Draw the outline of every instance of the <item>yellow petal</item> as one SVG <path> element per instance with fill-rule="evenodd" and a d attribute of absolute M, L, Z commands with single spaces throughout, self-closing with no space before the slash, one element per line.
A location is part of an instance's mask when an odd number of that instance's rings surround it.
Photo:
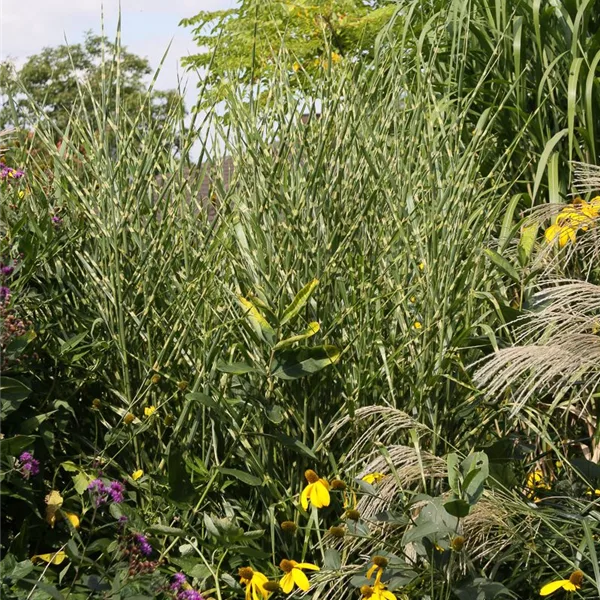
<path fill-rule="evenodd" d="M 280 581 L 281 588 L 284 593 L 288 594 L 292 591 L 294 586 L 294 582 L 292 573 L 293 569 L 290 572 L 285 574 Z"/>
<path fill-rule="evenodd" d="M 395 595 L 391 592 L 387 590 L 383 590 L 381 594 L 382 598 L 385 600 L 397 600 Z"/>
<path fill-rule="evenodd" d="M 144 412 L 145 416 L 149 417 L 153 415 L 156 410 L 156 407 L 152 406 L 150 406 L 144 408 Z"/>
<path fill-rule="evenodd" d="M 56 490 L 52 490 L 45 498 L 45 501 L 48 506 L 56 506 L 57 509 L 62 505 L 63 499 L 60 493 Z"/>
<path fill-rule="evenodd" d="M 366 574 L 367 579 L 370 579 L 375 571 L 379 568 L 376 564 L 373 564 L 369 569 Z"/>
<path fill-rule="evenodd" d="M 569 580 L 559 580 L 547 584 L 541 588 L 540 593 L 541 596 L 545 596 L 549 595 L 558 590 L 562 588 L 567 589 L 564 584 L 568 584 L 572 586 L 572 592 L 576 588 L 571 584 Z"/>
<path fill-rule="evenodd" d="M 561 232 L 561 228 L 558 224 L 554 224 L 552 225 L 546 229 L 545 233 L 545 237 L 548 243 L 552 243 L 555 239 L 560 233 Z"/>
<path fill-rule="evenodd" d="M 143 470 L 139 469 L 139 470 L 134 471 L 131 476 L 134 481 L 136 481 L 142 477 L 144 473 Z"/>
<path fill-rule="evenodd" d="M 60 564 L 65 560 L 67 555 L 64 551 L 56 551 L 58 552 L 36 555 L 32 556 L 31 561 L 34 562 L 37 560 L 40 560 L 44 562 L 56 565 Z"/>
<path fill-rule="evenodd" d="M 307 577 L 301 570 L 297 568 L 293 568 L 291 572 L 293 579 L 297 586 L 304 591 L 309 591 L 310 585 Z"/>
<path fill-rule="evenodd" d="M 365 475 L 362 479 L 362 480 L 371 485 L 378 482 L 386 476 L 382 473 L 376 472 Z"/>
<path fill-rule="evenodd" d="M 318 508 L 329 506 L 330 502 L 330 496 L 328 486 L 323 484 L 323 480 L 320 480 L 315 484 L 313 493 L 311 495 L 311 502 Z"/>
<path fill-rule="evenodd" d="M 299 569 L 303 569 L 319 571 L 320 569 L 318 566 L 310 563 L 299 563 L 294 566 Z"/>
<path fill-rule="evenodd" d="M 80 524 L 80 520 L 77 514 L 69 512 L 64 511 L 63 513 L 65 517 L 71 524 L 75 529 L 79 528 Z"/>
<path fill-rule="evenodd" d="M 310 484 L 306 486 L 302 492 L 301 497 L 301 504 L 304 510 L 307 510 L 308 506 L 308 501 L 309 495 L 310 495 L 314 484 Z"/>

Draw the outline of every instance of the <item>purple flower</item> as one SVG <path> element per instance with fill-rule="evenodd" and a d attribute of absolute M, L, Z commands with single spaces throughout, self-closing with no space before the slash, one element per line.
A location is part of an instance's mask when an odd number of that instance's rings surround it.
<path fill-rule="evenodd" d="M 10 178 L 19 179 L 24 176 L 24 171 L 12 168 L 1 162 L 0 163 L 0 179 L 5 179 Z"/>
<path fill-rule="evenodd" d="M 152 548 L 147 539 L 144 535 L 139 534 L 135 534 L 134 539 L 138 545 L 141 553 L 146 556 L 150 556 L 152 553 Z"/>
<path fill-rule="evenodd" d="M 176 591 L 180 589 L 187 581 L 186 576 L 182 573 L 180 572 L 175 574 L 173 578 L 173 582 L 171 583 L 170 588 L 171 590 Z"/>
<path fill-rule="evenodd" d="M 0 286 L 0 302 L 4 303 L 8 302 L 9 299 L 11 295 L 11 291 L 8 287 L 4 286 Z"/>
<path fill-rule="evenodd" d="M 114 503 L 122 503 L 124 499 L 123 491 L 124 493 L 125 489 L 123 484 L 117 481 L 112 481 L 110 485 L 108 492 Z"/>
<path fill-rule="evenodd" d="M 23 452 L 18 459 L 17 463 L 17 467 L 20 471 L 22 476 L 26 479 L 39 473 L 39 468 L 40 464 L 38 460 L 34 459 L 32 454 L 28 452 Z"/>
<path fill-rule="evenodd" d="M 61 217 L 57 215 L 55 215 L 51 217 L 51 220 L 54 226 L 54 227 L 59 228 L 62 224 L 63 221 Z"/>
<path fill-rule="evenodd" d="M 0 268 L 0 272 L 5 276 L 10 276 L 13 272 L 15 267 L 8 265 L 1 264 L 3 265 Z"/>
<path fill-rule="evenodd" d="M 121 515 L 118 520 L 119 524 L 123 524 L 127 522 L 128 522 L 128 517 L 125 515 Z"/>

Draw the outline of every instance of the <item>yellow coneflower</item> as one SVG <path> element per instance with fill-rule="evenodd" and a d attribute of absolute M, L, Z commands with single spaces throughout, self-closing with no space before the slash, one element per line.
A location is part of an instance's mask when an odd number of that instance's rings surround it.
<path fill-rule="evenodd" d="M 377 555 L 372 558 L 373 564 L 368 570 L 366 576 L 369 580 L 375 572 L 375 580 L 374 587 L 380 584 L 381 577 L 385 568 L 387 567 L 388 563 L 388 559 L 379 555 Z"/>
<path fill-rule="evenodd" d="M 391 592 L 382 584 L 376 584 L 372 586 L 365 585 L 360 588 L 360 590 L 362 597 L 371 600 L 397 600 L 396 596 Z"/>
<path fill-rule="evenodd" d="M 329 483 L 324 479 L 319 477 L 314 470 L 310 470 L 305 471 L 305 476 L 308 482 L 301 495 L 301 504 L 304 510 L 307 510 L 309 500 L 314 508 L 321 508 L 330 505 Z"/>
<path fill-rule="evenodd" d="M 303 591 L 307 591 L 311 588 L 307 576 L 303 573 L 303 569 L 316 571 L 320 570 L 318 566 L 310 563 L 298 563 L 292 560 L 283 559 L 280 563 L 280 568 L 285 574 L 280 581 L 281 590 L 288 595 L 294 589 L 294 584 Z"/>
<path fill-rule="evenodd" d="M 546 596 L 551 594 L 560 589 L 567 591 L 575 591 L 581 588 L 585 574 L 581 570 L 576 570 L 570 575 L 569 579 L 566 579 L 554 581 L 543 586 L 540 591 L 540 596 Z"/>
<path fill-rule="evenodd" d="M 264 588 L 264 584 L 268 582 L 268 578 L 263 574 L 248 567 L 244 567 L 239 569 L 238 573 L 240 577 L 240 584 L 246 586 L 245 595 L 245 600 L 260 600 L 259 594 L 264 598 L 268 598 L 270 592 Z"/>

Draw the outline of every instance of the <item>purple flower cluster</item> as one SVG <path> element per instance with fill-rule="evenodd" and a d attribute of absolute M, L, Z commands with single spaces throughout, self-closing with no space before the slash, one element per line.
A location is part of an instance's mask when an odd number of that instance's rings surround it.
<path fill-rule="evenodd" d="M 57 215 L 53 215 L 51 218 L 52 223 L 55 228 L 57 229 L 61 227 L 63 223 L 63 221 L 61 217 Z"/>
<path fill-rule="evenodd" d="M 123 484 L 117 481 L 113 481 L 107 486 L 102 479 L 97 478 L 91 481 L 87 488 L 90 492 L 94 500 L 97 507 L 107 502 L 111 501 L 117 504 L 122 503 L 124 499 L 124 494 L 125 488 Z"/>
<path fill-rule="evenodd" d="M 3 276 L 7 277 L 11 275 L 12 274 L 14 270 L 14 266 L 10 265 L 4 265 L 4 263 L 0 262 L 0 272 Z"/>
<path fill-rule="evenodd" d="M 5 304 L 7 304 L 9 300 L 11 295 L 11 289 L 5 286 L 0 286 L 0 303 Z"/>
<path fill-rule="evenodd" d="M 152 554 L 152 548 L 147 539 L 144 535 L 140 534 L 135 534 L 134 539 L 139 548 L 140 552 L 147 557 Z"/>
<path fill-rule="evenodd" d="M 0 161 L 0 179 L 8 179 L 6 178 L 19 179 L 24 176 L 24 171 L 12 168 L 8 166 L 4 163 Z"/>
<path fill-rule="evenodd" d="M 176 593 L 175 600 L 204 600 L 204 599 L 200 592 L 196 591 L 187 584 L 186 576 L 182 572 L 174 574 L 173 581 L 170 586 L 171 590 Z"/>
<path fill-rule="evenodd" d="M 33 458 L 32 454 L 28 452 L 23 452 L 18 459 L 18 463 L 17 467 L 20 471 L 23 477 L 28 480 L 30 476 L 38 475 L 39 471 L 39 461 Z"/>

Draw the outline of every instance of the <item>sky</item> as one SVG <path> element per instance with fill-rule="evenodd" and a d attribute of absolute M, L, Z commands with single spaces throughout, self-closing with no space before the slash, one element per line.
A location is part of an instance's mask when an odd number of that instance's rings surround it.
<path fill-rule="evenodd" d="M 97 34 L 101 29 L 101 11 L 104 6 L 105 30 L 109 38 L 114 39 L 119 9 L 119 0 L 0 0 L 0 60 L 13 59 L 18 66 L 23 64 L 26 58 L 48 46 L 55 46 L 65 43 L 65 38 L 70 43 L 82 42 L 84 31 L 92 29 Z M 203 10 L 214 10 L 232 7 L 236 0 L 121 0 L 122 30 L 122 42 L 131 52 L 148 58 L 152 67 L 157 68 L 168 45 L 172 42 L 170 52 L 157 82 L 158 89 L 168 89 L 177 87 L 179 77 L 187 80 L 186 102 L 189 106 L 194 102 L 197 79 L 193 74 L 187 75 L 180 66 L 181 57 L 198 51 L 189 29 L 177 26 L 182 18 L 193 16 Z"/>

